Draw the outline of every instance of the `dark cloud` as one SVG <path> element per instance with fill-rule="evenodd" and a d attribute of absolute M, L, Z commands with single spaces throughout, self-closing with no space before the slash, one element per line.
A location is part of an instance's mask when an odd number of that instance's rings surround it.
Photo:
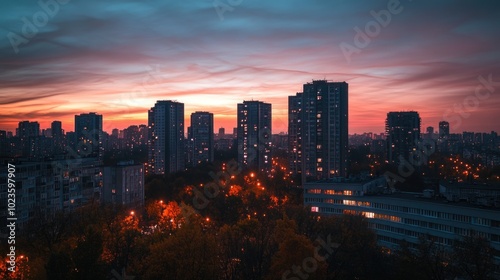
<path fill-rule="evenodd" d="M 209 104 L 216 115 L 226 118 L 223 125 L 231 125 L 229 119 L 235 116 L 236 102 L 251 98 L 259 98 L 273 103 L 276 120 L 286 119 L 287 96 L 301 90 L 304 82 L 323 78 L 350 82 L 350 115 L 351 131 L 367 130 L 382 131 L 387 111 L 411 109 L 420 111 L 425 124 L 437 125 L 443 111 L 470 95 L 478 83 L 477 77 L 490 75 L 499 82 L 500 38 L 497 31 L 500 21 L 500 1 L 399 1 L 403 11 L 392 15 L 389 23 L 347 60 L 339 45 L 343 43 L 355 46 L 356 26 L 361 29 L 374 20 L 372 13 L 387 9 L 388 0 L 367 1 L 285 0 L 270 1 L 244 0 L 220 18 L 211 1 L 134 1 L 128 0 L 96 1 L 70 1 L 59 8 L 27 43 L 19 45 L 17 55 L 9 40 L 13 33 L 23 37 L 23 17 L 33 22 L 33 16 L 44 10 L 34 1 L 3 2 L 0 14 L 0 102 L 3 113 L 0 117 L 0 128 L 13 129 L 14 118 L 50 119 L 63 118 L 71 123 L 76 108 L 82 112 L 104 108 L 105 119 L 136 118 L 137 122 L 144 122 L 147 110 L 158 99 L 175 99 L 185 101 L 187 114 L 202 104 Z M 464 129 L 500 130 L 499 125 L 488 122 L 492 115 L 499 117 L 497 95 L 493 95 L 463 123 Z"/>

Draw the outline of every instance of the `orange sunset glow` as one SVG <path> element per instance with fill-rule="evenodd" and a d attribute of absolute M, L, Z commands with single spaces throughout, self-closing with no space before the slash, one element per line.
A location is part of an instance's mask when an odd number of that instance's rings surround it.
<path fill-rule="evenodd" d="M 383 132 L 388 111 L 418 111 L 422 119 L 422 127 L 435 126 L 443 119 L 450 121 L 454 132 L 500 130 L 499 124 L 489 121 L 500 116 L 498 53 L 499 39 L 494 27 L 498 17 L 488 12 L 488 5 L 469 4 L 471 9 L 456 9 L 443 3 L 431 5 L 403 2 L 386 26 L 377 23 L 379 28 L 367 38 L 366 27 L 377 21 L 372 14 L 387 9 L 387 1 L 368 2 L 364 5 L 341 5 L 335 2 L 315 5 L 295 1 L 293 8 L 285 9 L 284 3 L 269 3 L 264 6 L 253 3 L 242 4 L 221 18 L 209 3 L 181 4 L 176 14 L 154 4 L 138 3 L 110 6 L 104 3 L 67 3 L 33 38 L 22 44 L 3 39 L 0 51 L 1 62 L 0 85 L 0 130 L 14 131 L 21 120 L 39 121 L 41 129 L 49 127 L 52 120 L 61 120 L 66 131 L 74 131 L 74 115 L 87 112 L 96 112 L 103 115 L 104 131 L 147 123 L 147 111 L 158 100 L 175 100 L 185 104 L 186 124 L 193 111 L 208 111 L 214 113 L 215 128 L 224 127 L 229 134 L 236 125 L 236 104 L 245 100 L 259 100 L 273 104 L 273 133 L 287 132 L 287 97 L 302 90 L 302 84 L 320 79 L 349 82 L 349 133 Z M 16 19 L 37 12 L 37 5 L 19 4 L 15 13 L 2 20 L 11 34 L 23 35 L 23 22 Z M 480 98 L 473 99 L 478 86 L 489 88 Z M 369 39 L 360 44 L 362 36 Z M 314 19 L 323 15 L 323 20 Z M 451 12 L 443 13 L 449 7 Z"/>

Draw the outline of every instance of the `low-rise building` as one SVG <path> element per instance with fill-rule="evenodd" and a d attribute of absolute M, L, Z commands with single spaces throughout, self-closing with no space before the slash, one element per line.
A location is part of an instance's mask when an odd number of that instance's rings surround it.
<path fill-rule="evenodd" d="M 138 208 L 144 206 L 144 166 L 141 164 L 135 164 L 133 162 L 121 162 L 114 166 L 108 166 L 104 167 L 103 178 L 102 198 L 102 202 L 106 204 L 122 205 L 128 207 Z"/>
<path fill-rule="evenodd" d="M 492 192 L 492 188 L 476 188 L 474 196 L 463 195 L 464 191 L 470 195 L 470 191 L 458 190 L 453 187 L 440 186 L 442 194 L 436 195 L 433 190 L 427 190 L 422 193 L 411 193 L 395 192 L 386 186 L 385 177 L 366 183 L 348 183 L 328 181 L 308 183 L 304 184 L 304 204 L 311 207 L 311 211 L 323 215 L 360 214 L 368 218 L 369 226 L 375 231 L 380 245 L 390 249 L 397 249 L 404 240 L 411 246 L 416 246 L 419 242 L 419 237 L 425 236 L 444 246 L 452 246 L 454 241 L 465 236 L 478 235 L 487 238 L 496 252 L 495 260 L 500 264 L 500 209 L 496 203 L 484 205 L 473 199 L 466 201 L 465 197 L 493 197 L 498 198 L 498 193 Z"/>
<path fill-rule="evenodd" d="M 97 158 L 74 158 L 39 162 L 23 161 L 9 162 L 15 166 L 15 187 L 16 201 L 14 214 L 17 219 L 17 224 L 21 229 L 32 219 L 38 216 L 49 218 L 59 211 L 67 212 L 92 202 L 98 204 L 102 185 L 102 170 Z M 8 184 L 6 170 L 2 170 L 0 174 L 0 199 L 7 202 L 8 190 Z M 8 209 L 6 204 L 1 203 L 0 206 L 0 215 L 6 218 Z"/>

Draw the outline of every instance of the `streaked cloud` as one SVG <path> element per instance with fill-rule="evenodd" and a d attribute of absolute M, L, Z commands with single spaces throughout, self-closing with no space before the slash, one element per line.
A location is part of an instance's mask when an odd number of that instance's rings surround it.
<path fill-rule="evenodd" d="M 353 54 L 349 64 L 338 45 L 343 42 L 352 44 L 356 27 L 363 29 L 373 18 L 370 12 L 386 9 L 388 1 L 338 1 L 312 0 L 244 1 L 220 20 L 210 1 L 70 1 L 59 9 L 28 43 L 19 46 L 19 54 L 15 53 L 7 36 L 10 31 L 22 36 L 23 16 L 32 21 L 33 15 L 42 9 L 35 1 L 20 1 L 3 3 L 0 20 L 3 35 L 0 39 L 0 129 L 14 130 L 20 120 L 39 120 L 47 128 L 52 120 L 59 119 L 67 131 L 73 130 L 74 115 L 84 112 L 97 112 L 104 115 L 105 128 L 125 127 L 133 123 L 147 123 L 147 111 L 159 99 L 177 100 L 185 103 L 186 121 L 191 113 L 200 109 L 214 112 L 217 127 L 224 126 L 229 130 L 236 125 L 236 103 L 243 100 L 256 99 L 273 102 L 274 132 L 286 131 L 287 113 L 287 96 L 302 90 L 303 83 L 316 79 L 347 81 L 350 86 L 350 132 L 383 131 L 387 111 L 414 110 L 420 111 L 424 126 L 437 126 L 445 111 L 474 93 L 478 76 L 493 74 L 493 81 L 500 81 L 500 38 L 497 31 L 500 21 L 500 4 L 495 1 L 441 1 L 437 2 L 401 1 L 402 12 L 392 16 L 390 23 L 380 31 L 360 53 Z M 489 120 L 500 117 L 498 94 L 492 94 L 486 102 L 482 101 L 470 117 L 464 120 L 459 130 L 485 131 L 500 130 L 500 125 Z"/>

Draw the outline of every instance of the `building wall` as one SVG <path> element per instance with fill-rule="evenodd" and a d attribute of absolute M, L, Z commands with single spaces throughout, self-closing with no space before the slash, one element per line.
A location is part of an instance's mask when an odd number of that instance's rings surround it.
<path fill-rule="evenodd" d="M 289 130 L 292 171 L 303 173 L 304 179 L 313 181 L 338 177 L 345 177 L 347 173 L 348 131 L 348 84 L 344 82 L 329 82 L 324 79 L 303 85 L 303 93 L 299 93 L 294 97 L 289 97 Z M 301 164 L 300 169 L 296 164 Z"/>
<path fill-rule="evenodd" d="M 16 213 L 17 221 L 21 228 L 25 226 L 27 222 L 36 217 L 45 217 L 49 218 L 59 211 L 63 211 L 67 212 L 92 202 L 99 203 L 100 192 L 102 185 L 102 171 L 97 158 L 83 158 L 81 159 L 72 159 L 42 162 L 35 162 L 13 163 L 16 168 Z M 0 180 L 0 198 L 7 202 L 7 180 Z M 7 212 L 7 205 L 0 203 L 0 214 L 6 216 Z M 1 173 L 0 178 L 6 178 L 6 173 Z"/>
<path fill-rule="evenodd" d="M 421 197 L 416 197 L 416 194 L 382 195 L 367 195 L 370 191 L 367 185 L 339 183 L 306 183 L 304 187 L 304 204 L 311 206 L 312 211 L 322 215 L 361 214 L 368 218 L 369 226 L 376 232 L 380 245 L 390 248 L 396 249 L 403 240 L 416 246 L 419 242 L 419 236 L 426 236 L 445 246 L 451 246 L 455 240 L 465 236 L 475 234 L 485 237 L 490 241 L 493 248 L 500 252 L 500 208 L 483 209 L 469 205 L 446 203 L 441 200 L 426 199 Z M 500 256 L 496 256 L 497 261 L 500 261 Z"/>
<path fill-rule="evenodd" d="M 148 114 L 148 121 L 149 135 L 148 139 L 149 153 L 148 168 L 150 173 L 159 174 L 166 174 L 179 171 L 184 170 L 185 165 L 184 130 L 184 104 L 171 101 L 158 101 L 150 110 Z"/>
<path fill-rule="evenodd" d="M 106 204 L 114 204 L 137 208 L 144 205 L 144 169 L 143 165 L 139 164 L 137 165 L 110 166 L 104 167 L 103 178 L 102 202 Z"/>
<path fill-rule="evenodd" d="M 420 139 L 420 127 L 421 121 L 418 112 L 391 112 L 387 114 L 386 125 L 388 160 L 393 163 L 399 163 L 400 157 L 404 158 L 405 160 L 409 160 L 410 155 L 417 147 L 418 142 Z"/>
<path fill-rule="evenodd" d="M 296 174 L 302 174 L 302 144 L 301 125 L 302 97 L 302 93 L 297 93 L 296 96 L 289 96 L 288 103 L 288 143 L 289 167 L 290 171 Z"/>
<path fill-rule="evenodd" d="M 75 115 L 75 126 L 76 144 L 75 149 L 80 156 L 85 157 L 95 157 L 102 158 L 103 154 L 102 137 L 103 132 L 102 130 L 103 120 L 101 115 L 94 113 Z"/>
<path fill-rule="evenodd" d="M 196 112 L 191 114 L 191 121 L 190 134 L 189 140 L 192 142 L 190 151 L 192 154 L 190 157 L 190 163 L 194 166 L 203 162 L 213 162 L 214 158 L 214 136 L 213 125 L 214 121 L 212 113 L 204 112 Z"/>
<path fill-rule="evenodd" d="M 258 101 L 245 101 L 237 106 L 237 116 L 238 130 L 237 134 L 238 148 L 238 161 L 241 166 L 265 172 L 269 172 L 271 168 L 272 124 L 272 117 L 271 104 Z"/>

